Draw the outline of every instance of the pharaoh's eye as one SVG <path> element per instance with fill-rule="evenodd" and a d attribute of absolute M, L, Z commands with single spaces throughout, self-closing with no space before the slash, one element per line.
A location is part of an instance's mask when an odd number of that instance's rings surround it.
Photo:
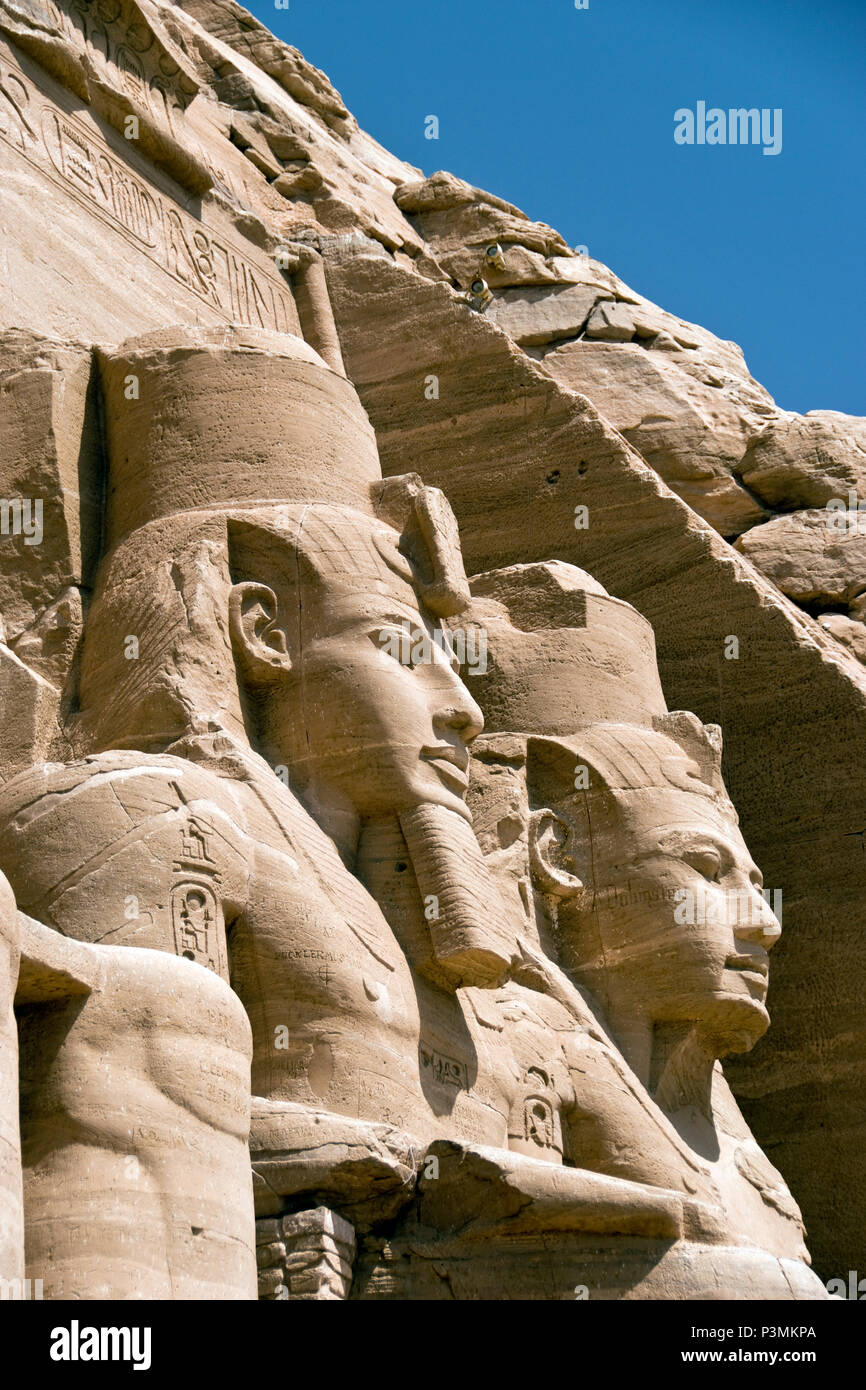
<path fill-rule="evenodd" d="M 721 857 L 717 851 L 710 847 L 701 847 L 703 848 L 686 850 L 683 856 L 686 862 L 694 868 L 706 879 L 711 882 L 719 882 L 721 878 Z"/>
<path fill-rule="evenodd" d="M 376 648 L 391 657 L 401 665 L 414 668 L 422 664 L 425 659 L 430 659 L 426 655 L 429 640 L 424 632 L 406 625 L 402 627 L 392 626 L 378 628 L 369 633 L 370 639 Z"/>

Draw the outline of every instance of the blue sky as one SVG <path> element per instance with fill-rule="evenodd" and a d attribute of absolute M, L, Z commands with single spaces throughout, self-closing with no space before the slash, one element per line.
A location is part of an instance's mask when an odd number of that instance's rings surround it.
<path fill-rule="evenodd" d="M 390 150 L 429 173 L 442 167 L 515 203 L 605 263 L 634 288 L 679 315 L 740 343 L 753 373 L 788 410 L 833 409 L 866 416 L 866 158 L 866 0 L 591 0 L 584 11 L 569 0 L 295 0 L 284 11 L 269 0 L 251 0 L 252 13 L 329 75 L 360 123 Z M 683 146 L 674 143 L 674 111 L 702 101 L 709 107 L 782 108 L 782 153 L 764 156 L 760 146 Z M 425 116 L 439 117 L 439 141 L 424 139 Z"/>

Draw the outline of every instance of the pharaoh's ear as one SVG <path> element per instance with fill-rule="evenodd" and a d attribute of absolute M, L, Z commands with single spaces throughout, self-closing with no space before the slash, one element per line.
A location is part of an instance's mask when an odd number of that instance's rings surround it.
<path fill-rule="evenodd" d="M 271 681 L 293 669 L 286 633 L 278 620 L 278 602 L 274 591 L 267 586 L 251 582 L 234 584 L 229 597 L 229 630 L 233 649 L 248 677 L 257 684 Z"/>
<path fill-rule="evenodd" d="M 549 809 L 532 811 L 529 821 L 529 851 L 531 871 L 537 887 L 543 892 L 560 898 L 573 897 L 582 892 L 584 884 L 577 871 L 573 850 L 573 832 L 564 820 Z"/>

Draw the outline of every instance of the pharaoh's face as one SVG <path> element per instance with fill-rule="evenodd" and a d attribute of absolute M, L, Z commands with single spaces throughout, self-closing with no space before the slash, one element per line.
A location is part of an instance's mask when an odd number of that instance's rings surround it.
<path fill-rule="evenodd" d="M 619 795 L 620 814 L 597 825 L 593 840 L 595 891 L 589 937 L 594 943 L 594 959 L 583 962 L 594 971 L 602 970 L 611 1007 L 636 1011 L 654 1022 L 692 1022 L 717 1054 L 748 1050 L 767 1028 L 768 952 L 782 930 L 761 892 L 761 878 L 736 825 L 708 796 L 653 789 Z M 587 936 L 585 911 L 582 938 Z"/>
<path fill-rule="evenodd" d="M 465 802 L 469 757 L 466 745 L 482 730 L 483 716 L 457 674 L 457 666 L 429 621 L 422 615 L 412 586 L 391 574 L 387 583 L 376 586 L 379 592 L 361 593 L 336 585 L 315 608 L 315 616 L 306 624 L 293 694 L 296 718 L 299 702 L 307 743 L 297 756 L 306 777 L 344 797 L 361 817 L 398 813 L 423 803 L 441 804 L 468 818 Z"/>

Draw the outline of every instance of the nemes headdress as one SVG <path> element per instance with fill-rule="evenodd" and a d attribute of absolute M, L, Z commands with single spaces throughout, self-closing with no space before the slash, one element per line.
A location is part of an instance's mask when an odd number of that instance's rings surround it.
<path fill-rule="evenodd" d="M 691 712 L 677 711 L 654 717 L 651 727 L 622 723 L 599 723 L 568 738 L 530 737 L 527 742 L 528 779 L 536 796 L 548 799 L 557 795 L 555 789 L 581 801 L 628 805 L 632 798 L 642 799 L 659 792 L 687 793 L 711 802 L 722 820 L 736 824 L 739 820 L 728 795 L 722 775 L 722 735 L 718 725 L 705 725 Z M 577 769 L 583 769 L 583 779 L 576 780 Z"/>

